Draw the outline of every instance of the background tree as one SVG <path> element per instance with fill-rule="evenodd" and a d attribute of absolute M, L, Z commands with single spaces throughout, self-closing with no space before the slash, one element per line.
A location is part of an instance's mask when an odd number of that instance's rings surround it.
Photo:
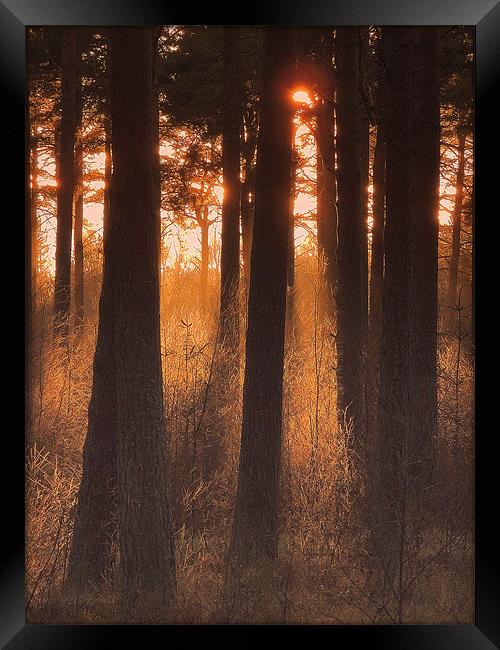
<path fill-rule="evenodd" d="M 68 28 L 63 31 L 62 58 L 61 96 L 61 119 L 59 131 L 58 164 L 57 219 L 56 260 L 54 302 L 54 333 L 57 338 L 67 339 L 69 334 L 70 298 L 72 221 L 74 178 L 74 151 L 76 127 L 76 59 L 77 46 L 76 39 L 77 33 L 75 29 Z"/>
<path fill-rule="evenodd" d="M 234 346 L 239 342 L 239 307 L 240 235 L 240 135 L 242 124 L 241 113 L 240 70 L 240 34 L 238 28 L 224 28 L 224 88 L 222 150 L 223 185 L 224 193 L 222 205 L 220 317 L 222 338 Z"/>

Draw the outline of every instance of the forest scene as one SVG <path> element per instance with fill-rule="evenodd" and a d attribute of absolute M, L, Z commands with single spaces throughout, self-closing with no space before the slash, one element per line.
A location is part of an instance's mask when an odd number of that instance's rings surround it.
<path fill-rule="evenodd" d="M 474 320 L 473 315 L 474 95 L 474 30 L 470 27 L 286 27 L 177 25 L 154 27 L 27 27 L 26 209 L 26 610 L 28 623 L 89 624 L 466 624 L 474 621 Z"/>

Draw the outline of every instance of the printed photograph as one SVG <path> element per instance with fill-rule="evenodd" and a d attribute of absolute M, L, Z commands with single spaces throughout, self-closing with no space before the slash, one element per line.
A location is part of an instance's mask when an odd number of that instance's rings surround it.
<path fill-rule="evenodd" d="M 170 25 L 146 27 L 44 26 L 27 27 L 27 177 L 28 249 L 26 400 L 26 622 L 56 624 L 310 624 L 335 625 L 474 623 L 474 27 L 465 26 L 325 26 L 297 27 Z"/>

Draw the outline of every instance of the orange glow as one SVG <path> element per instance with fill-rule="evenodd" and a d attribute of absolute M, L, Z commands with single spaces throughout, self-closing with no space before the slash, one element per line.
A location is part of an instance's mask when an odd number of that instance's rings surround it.
<path fill-rule="evenodd" d="M 301 104 L 305 104 L 310 107 L 314 103 L 310 96 L 307 90 L 301 89 L 296 89 L 293 94 L 293 99 L 295 103 Z"/>

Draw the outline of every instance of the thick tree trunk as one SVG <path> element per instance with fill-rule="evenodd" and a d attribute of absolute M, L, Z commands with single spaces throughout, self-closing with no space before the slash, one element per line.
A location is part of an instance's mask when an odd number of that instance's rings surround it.
<path fill-rule="evenodd" d="M 240 236 L 240 136 L 241 125 L 240 54 L 240 29 L 235 27 L 225 27 L 223 31 L 224 35 L 224 89 L 222 157 L 224 194 L 222 208 L 220 313 L 220 327 L 221 339 L 234 348 L 239 344 L 239 304 Z"/>
<path fill-rule="evenodd" d="M 280 470 L 281 465 L 283 373 L 287 275 L 287 245 L 291 159 L 292 115 L 290 96 L 290 80 L 292 63 L 290 30 L 286 28 L 266 28 L 264 34 L 264 50 L 262 103 L 258 145 L 256 177 L 256 198 L 251 261 L 251 277 L 248 310 L 248 324 L 246 342 L 246 361 L 243 398 L 243 420 L 238 480 L 231 547 L 232 554 L 246 566 L 254 559 L 275 558 L 277 553 Z"/>
<path fill-rule="evenodd" d="M 155 173 L 154 129 L 159 127 L 152 75 L 153 71 L 152 30 L 147 28 L 131 28 L 112 31 L 112 102 L 113 170 L 111 194 L 111 220 L 113 224 L 117 267 L 114 296 L 116 303 L 115 334 L 116 339 L 118 496 L 121 604 L 125 620 L 153 621 L 166 614 L 172 606 L 175 595 L 175 558 L 168 495 L 159 313 L 159 246 L 160 224 L 153 196 Z"/>
<path fill-rule="evenodd" d="M 324 307 L 327 314 L 332 318 L 334 314 L 337 286 L 337 198 L 335 164 L 335 151 L 333 77 L 333 70 L 329 70 L 321 89 L 322 94 L 317 119 L 317 225 L 318 253 L 324 269 L 325 290 Z M 331 66 L 331 59 L 324 64 Z"/>
<path fill-rule="evenodd" d="M 445 311 L 444 326 L 445 331 L 449 331 L 452 327 L 455 317 L 456 312 L 455 310 L 457 299 L 458 273 L 460 257 L 461 221 L 464 190 L 465 160 L 465 131 L 459 132 L 458 143 L 458 163 L 455 187 L 455 195 L 453 212 L 452 217 L 452 250 L 451 254 Z"/>
<path fill-rule="evenodd" d="M 338 160 L 337 179 L 339 200 L 338 205 L 338 284 L 337 299 L 338 411 L 339 423 L 343 425 L 344 417 L 353 422 L 352 441 L 358 453 L 364 444 L 365 420 L 364 387 L 364 359 L 367 324 L 367 296 L 365 284 L 366 230 L 363 215 L 360 166 L 361 118 L 359 98 L 359 41 L 357 28 L 343 27 L 337 30 L 336 39 L 337 85 L 337 154 Z"/>
<path fill-rule="evenodd" d="M 413 471 L 414 476 L 430 485 L 434 442 L 437 424 L 437 339 L 438 317 L 438 235 L 440 140 L 439 36 L 439 28 L 422 28 L 415 30 L 413 51 L 414 71 L 414 88 L 411 100 L 412 112 L 412 146 L 414 159 L 412 185 L 411 259 L 412 267 L 412 318 L 411 322 L 412 352 L 410 363 L 412 414 L 412 435 L 415 440 Z"/>
<path fill-rule="evenodd" d="M 387 158 L 386 179 L 387 211 L 385 233 L 385 268 L 383 286 L 383 316 L 379 405 L 378 409 L 379 491 L 379 518 L 375 538 L 384 566 L 386 588 L 397 589 L 400 594 L 397 622 L 401 622 L 404 596 L 406 556 L 411 527 L 416 526 L 432 475 L 432 444 L 436 423 L 437 251 L 439 164 L 439 110 L 438 31 L 387 27 L 384 36 L 387 48 L 388 82 Z"/>
<path fill-rule="evenodd" d="M 71 265 L 71 243 L 74 175 L 74 154 L 76 119 L 76 84 L 75 71 L 77 50 L 76 45 L 76 29 L 66 28 L 63 34 L 62 60 L 61 97 L 61 111 L 60 134 L 58 152 L 59 161 L 58 168 L 59 172 L 57 180 L 57 224 L 55 266 L 54 313 L 54 332 L 55 338 L 61 341 L 67 341 L 69 332 Z"/>
<path fill-rule="evenodd" d="M 399 549 L 404 545 L 403 528 L 405 503 L 408 492 L 409 462 L 406 443 L 409 438 L 410 414 L 410 371 L 409 367 L 411 292 L 410 260 L 411 250 L 410 232 L 411 212 L 411 172 L 409 163 L 411 154 L 410 127 L 410 30 L 406 28 L 385 28 L 383 36 L 388 70 L 387 105 L 386 221 L 384 234 L 385 262 L 383 285 L 383 312 L 377 430 L 378 474 L 378 489 L 372 506 L 380 509 L 375 516 L 374 540 L 377 553 L 382 562 L 386 587 L 394 580 Z"/>
<path fill-rule="evenodd" d="M 82 475 L 75 514 L 71 550 L 68 570 L 67 587 L 79 599 L 95 589 L 100 590 L 108 577 L 112 561 L 111 552 L 116 506 L 116 489 L 117 467 L 116 455 L 117 441 L 117 424 L 115 350 L 115 310 L 113 288 L 116 281 L 116 256 L 114 250 L 112 225 L 108 223 L 109 231 L 104 244 L 103 278 L 99 306 L 99 325 L 93 364 L 93 382 L 88 414 L 88 428 L 83 453 Z"/>

